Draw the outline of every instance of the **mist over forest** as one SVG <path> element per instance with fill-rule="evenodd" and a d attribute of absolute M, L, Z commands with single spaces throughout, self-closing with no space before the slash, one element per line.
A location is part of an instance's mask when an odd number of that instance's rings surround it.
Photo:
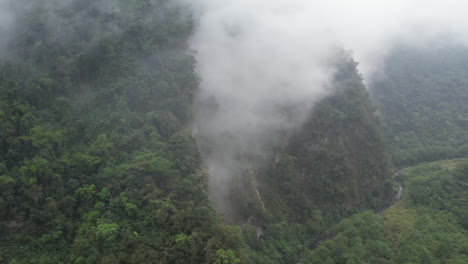
<path fill-rule="evenodd" d="M 0 263 L 158 263 L 162 264 L 309 263 L 345 264 L 360 263 L 468 263 L 468 41 L 466 5 L 456 0 L 365 1 L 247 0 L 231 1 L 209 0 L 0 0 Z"/>

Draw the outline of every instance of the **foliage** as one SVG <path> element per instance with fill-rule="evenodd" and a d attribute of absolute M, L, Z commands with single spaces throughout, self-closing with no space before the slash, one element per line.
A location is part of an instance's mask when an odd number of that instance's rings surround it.
<path fill-rule="evenodd" d="M 187 43 L 192 27 L 192 20 L 174 1 L 158 0 L 132 1 L 65 1 L 61 3 L 43 0 L 33 2 L 20 0 L 13 7 L 18 22 L 10 43 L 9 56 L 2 59 L 0 83 L 0 200 L 0 263 L 155 263 L 239 263 L 242 238 L 239 228 L 224 226 L 221 219 L 211 207 L 206 194 L 206 177 L 201 169 L 201 159 L 193 139 L 184 126 L 190 119 L 192 98 L 199 81 L 194 73 L 194 59 L 187 52 Z"/>
<path fill-rule="evenodd" d="M 422 165 L 406 170 L 403 176 L 408 194 L 403 203 L 389 210 L 382 218 L 371 212 L 362 212 L 342 221 L 343 217 L 365 208 L 376 209 L 391 197 L 390 166 L 375 113 L 354 61 L 346 54 L 339 63 L 333 86 L 335 92 L 318 103 L 301 129 L 285 137 L 284 144 L 266 166 L 237 183 L 238 221 L 242 227 L 226 225 L 207 199 L 207 178 L 202 165 L 202 158 L 187 126 L 192 118 L 192 102 L 199 81 L 194 71 L 195 62 L 187 47 L 194 20 L 173 0 L 116 1 L 104 0 L 33 1 L 18 0 L 12 6 L 18 23 L 8 44 L 9 54 L 2 58 L 0 69 L 0 249 L 0 263 L 155 263 L 194 264 L 275 263 L 466 263 L 467 245 L 466 241 L 467 215 L 466 199 L 468 162 L 464 161 Z M 465 81 L 464 53 L 446 51 L 463 68 L 443 70 L 431 60 L 420 68 L 417 76 L 401 78 L 417 65 L 402 66 L 404 57 L 414 64 L 422 54 L 410 52 L 416 57 L 396 54 L 388 64 L 388 81 L 382 86 L 382 108 L 394 158 L 399 165 L 464 153 L 466 119 L 463 89 Z M 441 86 L 456 89 L 454 95 L 441 91 Z M 442 102 L 429 109 L 428 102 Z M 422 87 L 430 87 L 427 93 L 421 91 Z"/>
<path fill-rule="evenodd" d="M 433 48 L 423 49 L 404 46 L 398 47 L 386 58 L 383 77 L 373 79 L 371 93 L 378 106 L 390 150 L 392 154 L 394 163 L 399 166 L 405 166 L 421 162 L 460 157 L 468 154 L 468 125 L 466 113 L 468 112 L 468 95 L 467 91 L 468 79 L 468 50 L 464 47 L 453 45 L 442 45 L 435 43 Z"/>
<path fill-rule="evenodd" d="M 404 170 L 403 175 L 405 182 L 405 198 L 401 203 L 391 208 L 381 216 L 368 212 L 355 215 L 337 225 L 334 238 L 326 241 L 306 256 L 305 263 L 433 263 L 466 263 L 468 248 L 468 232 L 466 224 L 466 203 L 460 200 L 468 196 L 467 180 L 465 173 L 461 178 L 460 169 L 466 166 L 467 160 L 454 160 L 423 164 Z"/>

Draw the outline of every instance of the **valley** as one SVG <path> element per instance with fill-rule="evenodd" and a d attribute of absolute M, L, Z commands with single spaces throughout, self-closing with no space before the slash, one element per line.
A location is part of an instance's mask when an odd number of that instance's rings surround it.
<path fill-rule="evenodd" d="M 234 2 L 154 0 L 123 1 L 109 0 L 0 0 L 0 263 L 15 264 L 105 263 L 210 264 L 468 264 L 468 45 L 447 36 L 413 40 L 411 36 L 382 44 L 383 34 L 397 33 L 368 27 L 376 23 L 356 23 L 355 13 L 378 20 L 378 16 L 365 13 L 369 9 L 352 7 L 349 12 L 323 2 L 319 10 L 306 1 L 238 1 Z M 383 15 L 394 11 L 372 6 L 373 13 Z M 322 10 L 338 23 L 320 19 Z M 354 26 L 368 30 L 347 30 Z"/>

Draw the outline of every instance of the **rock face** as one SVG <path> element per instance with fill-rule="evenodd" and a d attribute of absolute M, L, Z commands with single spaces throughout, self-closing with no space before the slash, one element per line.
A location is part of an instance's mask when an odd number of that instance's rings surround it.
<path fill-rule="evenodd" d="M 376 208 L 391 199 L 393 193 L 389 179 L 391 167 L 377 119 L 374 114 L 375 109 L 370 102 L 368 94 L 353 60 L 345 61 L 336 73 L 333 85 L 334 93 L 317 104 L 311 112 L 309 117 L 302 127 L 286 138 L 282 146 L 278 148 L 264 167 L 246 172 L 249 177 L 242 177 L 233 185 L 231 195 L 234 205 L 235 217 L 228 221 L 235 222 L 261 224 L 263 219 L 273 216 L 295 222 L 306 222 L 318 211 L 341 215 L 363 206 Z"/>

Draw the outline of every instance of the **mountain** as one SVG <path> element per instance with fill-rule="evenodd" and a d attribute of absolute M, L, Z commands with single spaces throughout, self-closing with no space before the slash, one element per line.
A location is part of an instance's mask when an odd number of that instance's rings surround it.
<path fill-rule="evenodd" d="M 371 90 L 372 96 L 378 107 L 383 126 L 394 163 L 399 166 L 403 166 L 425 161 L 430 161 L 458 157 L 468 154 L 468 125 L 467 121 L 468 105 L 468 50 L 464 46 L 435 43 L 431 47 L 421 48 L 402 45 L 394 49 L 385 61 L 381 76 L 372 81 Z"/>
<path fill-rule="evenodd" d="M 356 68 L 357 63 L 348 57 L 344 57 L 334 78 L 333 86 L 334 92 L 319 102 L 312 110 L 304 125 L 290 136 L 283 148 L 278 150 L 269 163 L 256 171 L 250 172 L 233 185 L 232 194 L 238 214 L 235 222 L 243 222 L 248 246 L 253 250 L 251 263 L 300 263 L 318 240 L 326 235 L 327 231 L 344 217 L 363 208 L 377 208 L 390 202 L 394 193 L 390 170 L 391 166 L 377 118 L 374 113 L 375 108 L 371 103 L 366 89 Z"/>
<path fill-rule="evenodd" d="M 203 158 L 189 128 L 193 118 L 193 104 L 200 80 L 194 70 L 196 62 L 187 46 L 194 24 L 193 17 L 182 7 L 168 0 L 126 1 L 33 1 L 17 0 L 12 6 L 15 17 L 12 33 L 8 35 L 8 46 L 0 52 L 2 59 L 0 70 L 0 219 L 0 263 L 155 263 L 280 263 L 299 262 L 329 228 L 346 216 L 362 208 L 377 208 L 390 200 L 393 192 L 390 176 L 390 165 L 375 113 L 354 61 L 345 55 L 339 63 L 332 87 L 335 91 L 316 105 L 301 128 L 286 137 L 266 163 L 241 177 L 231 190 L 236 207 L 234 217 L 227 225 L 208 199 L 208 177 L 203 164 Z"/>

